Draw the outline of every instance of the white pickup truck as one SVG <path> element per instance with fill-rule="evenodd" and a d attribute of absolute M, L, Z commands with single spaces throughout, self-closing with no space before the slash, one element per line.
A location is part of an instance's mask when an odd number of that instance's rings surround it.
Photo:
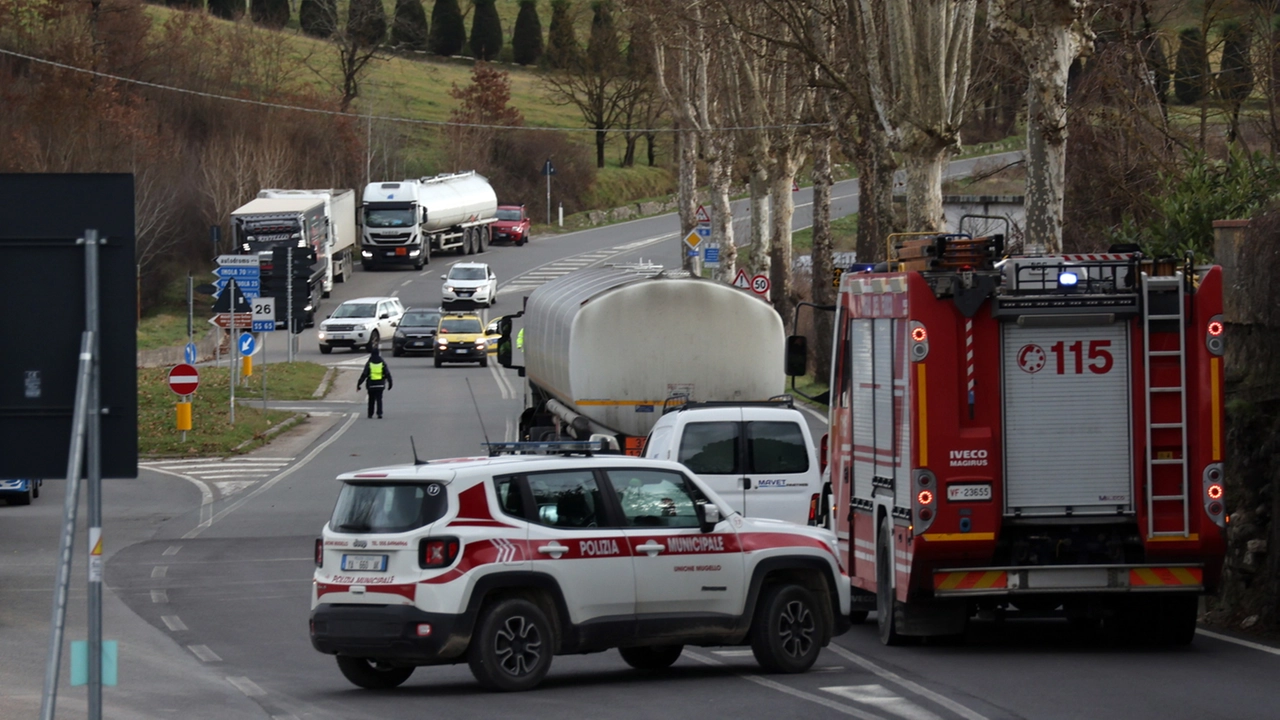
<path fill-rule="evenodd" d="M 669 410 L 654 425 L 644 445 L 643 457 L 678 461 L 697 474 L 737 511 L 748 517 L 773 518 L 806 525 L 815 518 L 822 489 L 822 478 L 813 440 L 803 416 L 788 396 L 782 399 L 758 402 L 714 402 L 688 403 Z"/>

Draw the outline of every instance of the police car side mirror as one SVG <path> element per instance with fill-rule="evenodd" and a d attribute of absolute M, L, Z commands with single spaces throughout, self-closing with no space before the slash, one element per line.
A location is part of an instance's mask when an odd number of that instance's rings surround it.
<path fill-rule="evenodd" d="M 704 533 L 711 532 L 721 520 L 721 516 L 719 507 L 711 503 L 704 501 L 699 501 L 695 503 L 695 513 L 699 522 L 700 530 Z"/>
<path fill-rule="evenodd" d="M 385 320 L 390 318 L 390 314 L 388 313 L 382 313 L 379 317 L 379 319 L 381 319 Z"/>

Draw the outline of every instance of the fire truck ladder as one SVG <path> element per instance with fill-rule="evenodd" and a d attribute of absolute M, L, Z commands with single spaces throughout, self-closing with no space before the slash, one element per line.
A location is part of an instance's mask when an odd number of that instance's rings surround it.
<path fill-rule="evenodd" d="M 1187 432 L 1184 279 L 1182 271 L 1170 276 L 1150 276 L 1145 272 L 1141 274 L 1143 294 L 1144 368 L 1146 420 L 1146 482 L 1148 537 L 1188 537 L 1189 531 Z M 1177 524 L 1175 507 L 1181 507 L 1181 526 Z M 1154 385 L 1154 380 L 1168 383 L 1176 378 L 1177 384 Z M 1165 400 L 1170 395 L 1176 396 L 1176 403 Z M 1173 494 L 1175 486 L 1180 488 L 1180 494 Z M 1158 439 L 1162 442 L 1158 447 L 1152 443 Z"/>

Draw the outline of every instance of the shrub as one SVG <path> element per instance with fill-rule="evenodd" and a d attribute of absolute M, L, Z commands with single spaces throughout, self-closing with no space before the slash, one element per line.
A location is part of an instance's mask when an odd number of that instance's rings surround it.
<path fill-rule="evenodd" d="M 391 41 L 393 45 L 412 50 L 426 50 L 428 46 L 428 24 L 424 8 L 419 0 L 396 0 L 395 14 L 391 32 Z"/>
<path fill-rule="evenodd" d="M 387 32 L 387 22 L 385 10 L 380 0 L 351 0 L 349 10 L 347 25 L 347 32 L 363 46 L 372 46 L 380 44 L 385 40 Z"/>
<path fill-rule="evenodd" d="M 537 0 L 520 0 L 520 8 L 515 22 L 512 41 L 512 61 L 522 65 L 536 64 L 543 54 L 543 41 L 542 30 L 537 10 Z"/>
<path fill-rule="evenodd" d="M 503 46 L 503 36 L 500 19 L 495 4 L 495 0 L 476 0 L 472 29 L 469 42 L 472 56 L 478 59 L 487 61 L 497 57 Z"/>
<path fill-rule="evenodd" d="M 1204 96 L 1207 85 L 1208 64 L 1204 39 L 1198 28 L 1185 28 L 1179 35 L 1179 46 L 1176 58 L 1174 89 L 1175 95 L 1179 102 L 1189 105 L 1197 102 Z"/>
<path fill-rule="evenodd" d="M 307 34 L 315 37 L 324 38 L 332 37 L 337 29 L 337 9 L 336 0 L 302 0 L 299 11 L 299 23 L 302 30 Z"/>
<path fill-rule="evenodd" d="M 437 55 L 446 56 L 456 55 L 461 51 L 466 40 L 465 29 L 461 12 L 457 0 L 436 0 L 432 13 L 429 40 L 429 51 Z"/>

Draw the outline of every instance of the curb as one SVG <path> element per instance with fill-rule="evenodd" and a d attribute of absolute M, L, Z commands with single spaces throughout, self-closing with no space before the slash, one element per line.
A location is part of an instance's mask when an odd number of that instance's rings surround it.
<path fill-rule="evenodd" d="M 256 442 L 261 441 L 265 444 L 272 436 L 284 431 L 295 426 L 305 420 L 307 416 L 306 413 L 297 413 L 268 429 L 261 434 L 243 442 L 232 449 L 232 453 L 238 453 Z"/>
<path fill-rule="evenodd" d="M 327 393 L 336 373 L 336 368 L 329 367 L 312 396 L 314 398 L 323 398 Z"/>

